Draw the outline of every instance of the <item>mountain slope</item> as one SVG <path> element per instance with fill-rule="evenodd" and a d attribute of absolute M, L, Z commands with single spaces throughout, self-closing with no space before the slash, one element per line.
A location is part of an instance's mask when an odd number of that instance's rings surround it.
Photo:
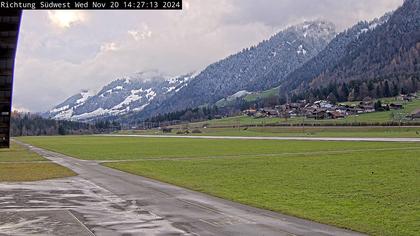
<path fill-rule="evenodd" d="M 169 77 L 161 74 L 155 71 L 150 71 L 137 74 L 113 81 L 104 87 L 97 94 L 86 91 L 71 97 L 51 110 L 46 115 L 54 119 L 58 119 L 86 121 L 102 118 L 108 118 L 114 116 L 119 116 L 127 114 L 131 112 L 140 112 L 153 101 L 163 100 L 176 94 L 191 79 L 192 75 L 187 75 L 176 77 Z"/>
<path fill-rule="evenodd" d="M 420 45 L 420 0 L 406 0 L 401 8 L 396 11 L 387 22 L 377 27 L 372 31 L 361 35 L 360 39 L 349 45 L 345 55 L 339 63 L 331 71 L 326 71 L 315 79 L 311 85 L 316 86 L 333 81 L 337 82 L 354 80 L 373 79 L 391 75 L 419 73 Z"/>
<path fill-rule="evenodd" d="M 94 96 L 94 91 L 84 90 L 82 92 L 72 96 L 66 100 L 62 103 L 56 106 L 47 113 L 46 116 L 59 120 L 66 120 L 70 119 L 73 114 L 74 109 L 75 109 L 83 105 L 90 97 Z"/>
<path fill-rule="evenodd" d="M 392 14 L 388 14 L 378 19 L 376 19 L 370 22 L 363 21 L 339 34 L 316 56 L 307 62 L 301 67 L 289 74 L 280 85 L 280 92 L 284 94 L 285 92 L 293 90 L 300 86 L 302 89 L 307 88 L 309 82 L 310 82 L 325 71 L 332 70 L 342 59 L 345 56 L 350 44 L 358 40 L 362 35 L 371 31 L 388 21 L 391 15 Z M 270 77 L 276 77 L 276 74 L 271 74 Z"/>
<path fill-rule="evenodd" d="M 281 84 L 279 88 L 280 95 L 290 94 L 294 99 L 332 99 L 337 101 L 360 100 L 370 97 L 375 98 L 396 96 L 400 93 L 416 92 L 420 87 L 420 0 L 406 0 L 402 6 L 393 13 L 385 16 L 368 24 L 362 22 L 349 30 L 340 34 L 317 56 L 289 75 Z"/>
<path fill-rule="evenodd" d="M 195 107 L 207 104 L 213 104 L 222 99 L 233 95 L 239 91 L 257 91 L 271 88 L 279 83 L 286 76 L 291 72 L 298 68 L 310 59 L 318 54 L 330 41 L 335 35 L 335 28 L 333 24 L 321 21 L 316 21 L 305 23 L 288 28 L 256 46 L 252 47 L 209 66 L 185 87 L 170 99 L 158 103 L 154 103 L 147 107 L 138 117 L 142 118 L 164 113 Z M 266 75 L 275 73 L 276 77 L 270 77 Z"/>

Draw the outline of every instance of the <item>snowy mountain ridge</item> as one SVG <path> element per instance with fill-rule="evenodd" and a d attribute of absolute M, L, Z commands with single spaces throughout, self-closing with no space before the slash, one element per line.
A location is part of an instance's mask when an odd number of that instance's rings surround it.
<path fill-rule="evenodd" d="M 194 74 L 190 74 L 181 76 L 173 77 L 165 75 L 156 71 L 147 71 L 118 79 L 105 86 L 97 93 L 91 91 L 85 90 L 69 98 L 46 113 L 48 117 L 61 120 L 88 121 L 104 117 L 119 116 L 127 114 L 131 112 L 140 112 L 157 98 L 162 99 L 170 97 L 182 88 L 187 85 L 189 81 L 193 78 Z"/>

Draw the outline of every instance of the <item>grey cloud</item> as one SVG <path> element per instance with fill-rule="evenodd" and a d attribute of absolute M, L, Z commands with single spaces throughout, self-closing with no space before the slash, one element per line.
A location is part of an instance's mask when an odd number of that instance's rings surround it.
<path fill-rule="evenodd" d="M 146 70 L 157 69 L 165 73 L 175 75 L 203 69 L 207 65 L 267 38 L 286 26 L 306 20 L 318 18 L 326 19 L 336 23 L 342 29 L 358 21 L 377 17 L 401 4 L 403 0 L 348 0 L 344 1 L 328 0 L 183 0 L 189 2 L 190 10 L 178 11 L 86 11 L 87 20 L 70 28 L 61 30 L 54 27 L 49 20 L 47 11 L 28 11 L 24 13 L 17 57 L 15 77 L 14 106 L 27 108 L 33 111 L 44 111 L 83 89 L 98 89 L 106 83 L 124 75 Z M 134 37 L 129 31 L 141 31 L 145 29 L 152 32 L 146 37 Z M 116 50 L 103 51 L 105 45 L 112 45 Z"/>
<path fill-rule="evenodd" d="M 267 0 L 261 0 L 257 3 L 252 0 L 232 0 L 232 4 L 236 6 L 234 14 L 225 17 L 226 22 L 235 23 L 239 23 L 260 21 L 273 26 L 285 26 L 305 20 L 322 19 L 328 20 L 334 22 L 339 29 L 347 28 L 361 20 L 369 19 L 380 16 L 389 11 L 395 9 L 402 4 L 403 0 L 347 0 L 343 1 L 331 0 L 279 0 L 275 1 Z"/>

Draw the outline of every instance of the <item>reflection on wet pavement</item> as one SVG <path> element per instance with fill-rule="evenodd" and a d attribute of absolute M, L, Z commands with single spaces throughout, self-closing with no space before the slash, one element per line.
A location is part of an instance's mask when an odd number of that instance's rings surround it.
<path fill-rule="evenodd" d="M 8 184 L 0 184 L 0 234 L 13 235 L 38 234 L 56 234 L 61 231 L 68 232 L 64 235 L 89 235 L 89 231 L 84 226 L 97 235 L 187 235 L 176 228 L 168 221 L 150 212 L 143 210 L 137 201 L 124 200 L 105 189 L 91 182 L 79 177 L 26 183 Z"/>
<path fill-rule="evenodd" d="M 42 211 L 32 210 L 26 211 L 18 210 L 20 211 L 1 212 L 0 219 L 1 224 L 0 227 L 0 235 L 66 235 L 89 236 L 93 235 L 84 225 L 67 210 L 48 210 Z"/>

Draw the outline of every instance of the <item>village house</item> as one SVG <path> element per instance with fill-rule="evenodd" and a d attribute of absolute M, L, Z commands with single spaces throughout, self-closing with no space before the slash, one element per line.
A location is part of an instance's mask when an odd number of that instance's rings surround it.
<path fill-rule="evenodd" d="M 244 115 L 251 116 L 255 116 L 257 112 L 257 110 L 255 109 L 247 109 L 249 110 L 244 110 L 243 113 Z"/>
<path fill-rule="evenodd" d="M 279 111 L 276 109 L 268 108 L 264 108 L 259 111 L 269 117 L 278 117 L 279 115 Z"/>
<path fill-rule="evenodd" d="M 413 94 L 403 94 L 399 95 L 396 99 L 400 101 L 410 102 L 413 101 L 413 100 L 418 98 L 418 95 L 415 93 L 411 93 Z"/>
<path fill-rule="evenodd" d="M 345 113 L 342 113 L 338 111 L 328 111 L 327 114 L 327 118 L 332 119 L 341 119 L 345 118 L 346 114 L 345 116 Z"/>
<path fill-rule="evenodd" d="M 357 107 L 359 108 L 361 112 L 359 113 L 370 113 L 375 112 L 375 108 L 373 104 L 362 104 Z"/>
<path fill-rule="evenodd" d="M 336 107 L 335 111 L 342 113 L 340 114 L 345 114 L 346 116 L 352 114 L 352 109 L 354 109 L 347 105 L 340 105 Z"/>
<path fill-rule="evenodd" d="M 275 106 L 275 108 L 265 107 L 266 108 L 244 110 L 243 115 L 251 116 L 256 118 L 273 117 L 289 118 L 296 117 L 305 117 L 319 120 L 322 119 L 341 119 L 347 116 L 381 111 L 398 110 L 404 109 L 404 105 L 397 103 L 389 103 L 391 104 L 381 103 L 381 107 L 377 107 L 378 103 L 368 97 L 361 102 L 349 105 L 350 104 L 337 104 L 337 105 L 325 100 L 319 100 L 309 104 L 305 99 L 294 103 L 289 103 Z M 418 96 L 411 93 L 411 95 L 401 95 L 401 97 L 407 97 L 412 98 Z M 417 117 L 417 113 L 412 116 Z"/>
<path fill-rule="evenodd" d="M 328 101 L 322 100 L 314 102 L 314 106 L 315 106 L 319 108 L 330 109 L 334 107 L 335 106 Z"/>
<path fill-rule="evenodd" d="M 279 112 L 277 109 L 269 108 L 264 108 L 260 109 L 257 110 L 255 109 L 251 109 L 245 110 L 243 112 L 243 114 L 248 116 L 252 116 L 256 118 L 273 117 L 279 117 Z"/>
<path fill-rule="evenodd" d="M 399 104 L 396 104 L 392 103 L 390 104 L 389 105 L 389 109 L 392 110 L 400 110 L 404 108 L 403 105 Z"/>
<path fill-rule="evenodd" d="M 323 108 L 315 108 L 311 113 L 307 115 L 307 118 L 312 118 L 318 120 L 322 120 L 327 118 L 327 109 Z"/>

